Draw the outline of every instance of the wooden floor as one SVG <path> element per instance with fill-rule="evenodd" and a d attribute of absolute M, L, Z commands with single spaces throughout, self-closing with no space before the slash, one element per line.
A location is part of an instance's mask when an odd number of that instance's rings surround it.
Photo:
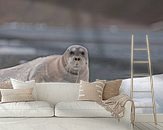
<path fill-rule="evenodd" d="M 163 130 L 163 122 L 159 123 L 156 125 L 154 123 L 148 122 L 140 122 L 142 123 L 136 122 L 135 125 L 134 130 Z"/>

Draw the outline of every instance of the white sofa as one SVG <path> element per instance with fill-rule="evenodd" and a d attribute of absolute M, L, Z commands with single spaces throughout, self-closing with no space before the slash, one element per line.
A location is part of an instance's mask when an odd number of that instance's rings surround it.
<path fill-rule="evenodd" d="M 125 107 L 125 114 L 119 123 L 115 118 L 112 117 L 110 112 L 106 111 L 103 107 L 94 102 L 88 101 L 77 101 L 78 97 L 79 88 L 79 84 L 75 83 L 36 83 L 37 101 L 33 102 L 19 103 L 15 103 L 14 106 L 10 107 L 11 103 L 4 103 L 0 104 L 0 130 L 38 130 L 88 130 L 92 129 L 97 130 L 107 130 L 109 129 L 114 130 L 118 129 L 125 130 L 129 130 L 131 125 L 130 121 L 131 109 L 131 104 L 132 103 L 128 102 Z"/>

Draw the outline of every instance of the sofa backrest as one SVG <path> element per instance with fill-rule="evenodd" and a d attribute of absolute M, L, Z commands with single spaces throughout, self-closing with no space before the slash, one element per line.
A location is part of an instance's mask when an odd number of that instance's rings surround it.
<path fill-rule="evenodd" d="M 37 100 L 42 100 L 47 101 L 55 105 L 57 103 L 62 101 L 66 102 L 64 101 L 74 101 L 78 99 L 79 91 L 79 85 L 80 87 L 79 83 L 72 83 L 56 82 L 50 82 L 46 83 L 36 83 Z M 123 80 L 121 85 L 120 92 L 121 93 L 127 93 L 123 91 L 125 90 L 124 89 L 126 84 L 122 83 L 125 81 Z"/>
<path fill-rule="evenodd" d="M 55 82 L 51 83 L 47 82 L 49 83 L 36 83 L 37 100 L 42 100 L 47 101 L 55 105 L 57 103 L 63 101 L 73 101 L 78 99 L 79 89 L 79 83 L 61 83 Z"/>

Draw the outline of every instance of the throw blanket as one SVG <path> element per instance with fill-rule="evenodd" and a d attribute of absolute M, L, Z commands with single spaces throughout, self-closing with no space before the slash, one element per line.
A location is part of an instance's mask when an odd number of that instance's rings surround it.
<path fill-rule="evenodd" d="M 127 95 L 123 94 L 120 94 L 120 95 L 110 98 L 107 100 L 102 100 L 101 102 L 97 102 L 102 106 L 106 109 L 106 110 L 111 112 L 114 117 L 118 119 L 119 122 L 120 118 L 124 116 L 125 105 L 129 100 L 132 104 L 131 111 L 131 123 L 134 124 L 135 118 L 135 108 L 133 100 Z"/>

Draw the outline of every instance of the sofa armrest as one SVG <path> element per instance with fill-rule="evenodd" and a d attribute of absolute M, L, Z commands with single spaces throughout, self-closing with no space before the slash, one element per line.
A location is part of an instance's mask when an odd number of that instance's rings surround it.
<path fill-rule="evenodd" d="M 132 102 L 128 101 L 125 105 L 124 117 L 122 119 L 121 117 L 120 124 L 126 124 L 126 127 L 131 128 L 129 129 L 133 130 L 134 126 L 131 122 L 131 113 L 132 115 L 131 110 L 132 106 Z"/>
<path fill-rule="evenodd" d="M 131 122 L 131 112 L 132 102 L 128 101 L 125 105 L 124 118 L 125 120 Z"/>

